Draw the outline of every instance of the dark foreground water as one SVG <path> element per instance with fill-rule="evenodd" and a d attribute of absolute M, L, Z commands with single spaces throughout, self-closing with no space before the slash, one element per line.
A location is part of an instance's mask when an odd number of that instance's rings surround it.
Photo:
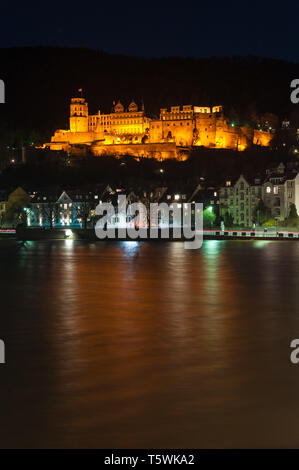
<path fill-rule="evenodd" d="M 230 241 L 207 241 L 201 250 L 184 250 L 184 243 L 138 244 L 134 242 L 89 244 L 69 241 L 32 242 L 17 250 L 14 242 L 0 242 L 0 283 L 1 293 L 0 336 L 6 343 L 7 365 L 0 365 L 0 447 L 159 447 L 299 447 L 299 366 L 290 362 L 290 341 L 299 336 L 299 242 Z"/>

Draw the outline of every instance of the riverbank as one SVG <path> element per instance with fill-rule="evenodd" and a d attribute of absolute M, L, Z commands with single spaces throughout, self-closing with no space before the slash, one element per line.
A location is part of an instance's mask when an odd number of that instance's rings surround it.
<path fill-rule="evenodd" d="M 16 237 L 16 230 L 14 229 L 0 229 L 0 240 L 4 240 L 17 238 Z"/>
<path fill-rule="evenodd" d="M 122 235 L 116 230 L 111 230 L 107 232 L 107 237 L 102 240 L 97 237 L 94 229 L 73 229 L 57 228 L 53 229 L 25 228 L 27 229 L 18 230 L 14 233 L 8 233 L 0 234 L 0 239 L 14 238 L 20 241 L 58 240 L 69 240 L 102 241 L 116 240 L 123 241 L 133 241 L 131 237 Z M 197 232 L 197 237 L 202 235 L 204 240 L 268 240 L 272 241 L 279 240 L 290 240 L 299 241 L 299 232 L 283 231 L 270 231 L 258 230 L 254 231 L 242 230 L 228 230 L 224 231 L 218 230 L 205 230 L 202 232 Z M 183 235 L 179 238 L 174 234 L 173 229 L 169 229 L 169 234 L 167 229 L 158 229 L 153 237 L 149 230 L 145 230 L 142 237 L 136 239 L 136 241 L 149 240 L 153 242 L 178 241 L 191 241 Z"/>

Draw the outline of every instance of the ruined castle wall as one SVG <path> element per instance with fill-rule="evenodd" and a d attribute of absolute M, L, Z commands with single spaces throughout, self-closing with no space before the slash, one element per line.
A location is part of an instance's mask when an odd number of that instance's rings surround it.
<path fill-rule="evenodd" d="M 156 143 L 166 141 L 171 141 L 175 142 L 179 146 L 191 146 L 193 143 L 193 132 L 194 124 L 192 119 L 183 119 L 181 120 L 177 119 L 175 120 L 165 120 L 153 121 L 150 123 L 149 134 L 149 141 L 152 143 Z"/>
<path fill-rule="evenodd" d="M 90 143 L 95 140 L 95 134 L 92 132 L 76 132 L 76 133 L 69 131 L 58 130 L 51 139 L 51 143 L 55 143 L 64 142 L 70 144 L 81 144 Z"/>
<path fill-rule="evenodd" d="M 226 120 L 224 116 L 222 116 L 217 119 L 216 126 L 216 148 L 226 148 L 238 150 L 244 150 L 252 144 L 253 138 L 253 129 L 249 127 L 231 126 Z"/>
<path fill-rule="evenodd" d="M 239 144 L 239 150 L 243 150 L 251 146 L 253 142 L 253 138 L 254 132 L 252 128 L 247 126 L 248 127 L 241 127 L 241 136 Z"/>
<path fill-rule="evenodd" d="M 174 142 L 169 142 L 167 143 L 159 143 L 137 144 L 117 144 L 113 145 L 94 144 L 92 146 L 92 151 L 96 156 L 107 155 L 124 155 L 128 154 L 137 157 L 155 158 L 159 160 L 163 160 L 171 158 L 177 158 L 177 151 L 176 146 Z"/>
<path fill-rule="evenodd" d="M 160 120 L 152 120 L 144 116 L 144 111 L 139 111 L 135 101 L 130 104 L 129 111 L 125 112 L 121 102 L 114 106 L 114 113 L 108 114 L 88 115 L 88 106 L 84 98 L 73 98 L 71 102 L 70 115 L 70 130 L 57 130 L 47 146 L 54 150 L 69 150 L 72 146 L 80 151 L 80 146 L 93 149 L 96 155 L 105 153 L 122 154 L 129 153 L 136 156 L 149 156 L 160 159 L 169 158 L 181 158 L 183 147 L 188 153 L 188 146 L 200 146 L 243 150 L 253 144 L 268 146 L 273 136 L 270 132 L 258 131 L 248 127 L 235 126 L 228 123 L 222 111 L 222 106 L 216 106 L 212 108 L 205 107 L 179 106 L 172 106 L 170 112 L 165 108 L 161 109 Z"/>
<path fill-rule="evenodd" d="M 163 121 L 161 120 L 155 120 L 157 121 L 152 121 L 150 122 L 149 131 L 149 142 L 154 143 L 161 142 L 163 139 Z"/>
<path fill-rule="evenodd" d="M 72 116 L 74 117 L 70 117 L 70 128 L 71 132 L 75 133 L 82 132 L 88 132 L 88 117 L 86 116 Z"/>
<path fill-rule="evenodd" d="M 254 130 L 253 142 L 255 145 L 268 146 L 269 146 L 273 136 L 274 135 L 269 132 L 265 131 Z"/>
<path fill-rule="evenodd" d="M 194 125 L 192 119 L 184 119 L 184 120 L 162 121 L 162 134 L 165 140 L 169 139 L 173 139 L 176 144 L 180 146 L 191 146 L 193 143 L 193 129 Z"/>
<path fill-rule="evenodd" d="M 208 147 L 214 147 L 216 144 L 216 113 L 196 113 L 195 118 L 195 122 L 198 138 L 196 145 L 200 145 Z"/>

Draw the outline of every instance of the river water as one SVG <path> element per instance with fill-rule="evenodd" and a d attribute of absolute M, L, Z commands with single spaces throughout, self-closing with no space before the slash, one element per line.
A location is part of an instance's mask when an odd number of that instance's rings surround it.
<path fill-rule="evenodd" d="M 290 362 L 290 341 L 299 336 L 299 243 L 290 241 L 206 241 L 200 250 L 184 250 L 184 243 L 116 242 L 85 243 L 67 240 L 34 242 L 18 247 L 14 241 L 2 241 L 0 247 L 0 277 L 1 295 L 0 338 L 6 342 L 6 364 L 0 366 L 0 447 L 49 447 L 156 448 L 299 447 L 299 366 Z"/>

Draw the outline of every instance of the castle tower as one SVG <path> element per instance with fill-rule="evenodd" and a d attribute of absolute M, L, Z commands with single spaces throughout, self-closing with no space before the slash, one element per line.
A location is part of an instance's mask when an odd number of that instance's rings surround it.
<path fill-rule="evenodd" d="M 114 107 L 114 112 L 117 113 L 123 113 L 124 111 L 124 107 L 120 101 L 118 101 L 118 102 Z"/>
<path fill-rule="evenodd" d="M 132 100 L 128 108 L 128 111 L 131 112 L 138 112 L 138 107 L 134 100 Z"/>
<path fill-rule="evenodd" d="M 70 106 L 70 132 L 88 132 L 88 104 L 83 97 L 78 98 L 72 98 Z"/>

